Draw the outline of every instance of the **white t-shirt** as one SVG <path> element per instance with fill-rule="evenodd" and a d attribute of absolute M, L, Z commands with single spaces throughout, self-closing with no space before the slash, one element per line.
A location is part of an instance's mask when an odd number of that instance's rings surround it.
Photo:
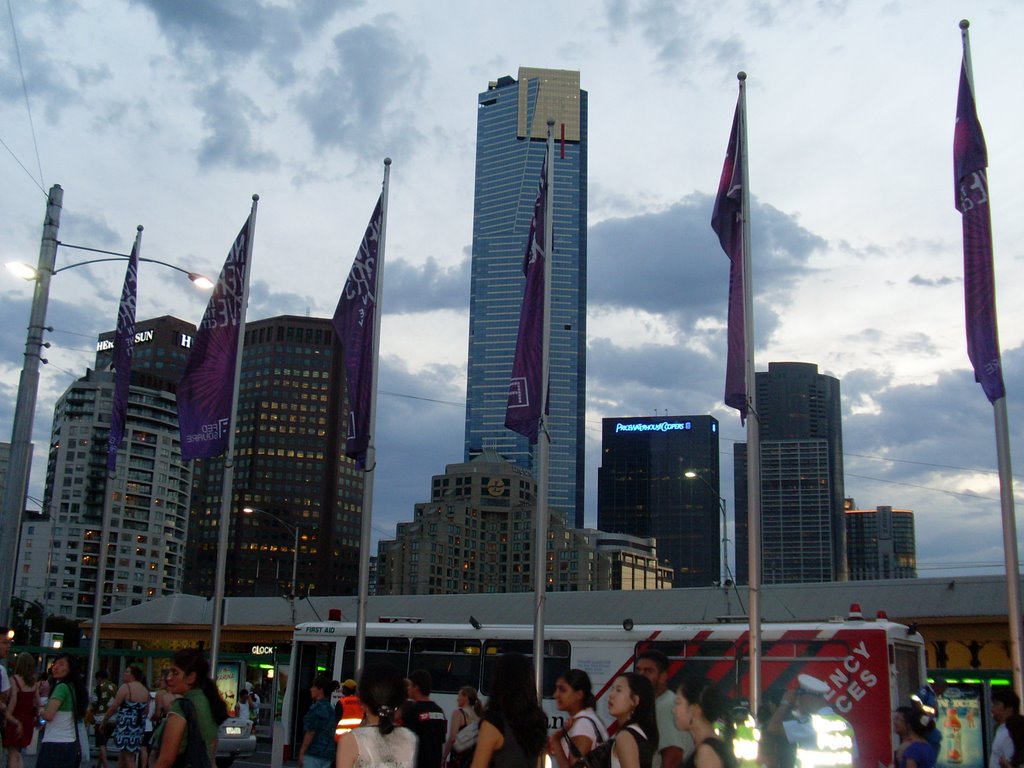
<path fill-rule="evenodd" d="M 575 717 L 572 725 L 569 729 L 567 735 L 570 740 L 578 736 L 582 736 L 592 740 L 591 749 L 598 744 L 608 740 L 608 734 L 605 725 L 591 707 L 580 711 Z M 564 754 L 571 764 L 576 761 L 569 753 L 569 748 L 564 738 L 558 740 Z"/>
<path fill-rule="evenodd" d="M 677 747 L 681 749 L 684 759 L 694 748 L 693 740 L 690 734 L 679 729 L 676 724 L 674 714 L 675 694 L 672 690 L 667 690 L 656 699 L 656 719 L 658 730 L 658 745 L 652 761 L 652 768 L 661 768 L 661 751 L 670 747 Z"/>
<path fill-rule="evenodd" d="M 1014 752 L 1014 746 L 1005 724 L 1000 724 L 996 730 L 993 739 L 989 764 L 989 768 L 1000 768 L 1000 757 L 1006 757 L 1007 760 L 1011 760 Z"/>
<path fill-rule="evenodd" d="M 10 690 L 10 682 L 6 668 L 1 661 L 0 664 L 0 694 L 4 693 Z"/>

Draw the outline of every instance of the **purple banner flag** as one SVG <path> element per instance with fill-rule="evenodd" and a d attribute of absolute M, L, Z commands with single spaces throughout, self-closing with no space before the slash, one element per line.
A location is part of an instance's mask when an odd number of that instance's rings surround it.
<path fill-rule="evenodd" d="M 346 455 L 355 460 L 358 468 L 365 469 L 365 462 L 370 440 L 370 412 L 375 362 L 373 350 L 374 328 L 378 297 L 378 282 L 379 246 L 382 223 L 383 193 L 377 202 L 344 287 L 331 323 L 343 349 L 349 410 L 349 430 L 347 438 Z"/>
<path fill-rule="evenodd" d="M 136 239 L 128 261 L 119 308 L 113 349 L 114 387 L 110 429 L 108 439 L 107 469 L 112 474 L 116 469 L 117 453 L 124 433 L 134 347 L 137 293 L 138 259 L 138 239 Z"/>
<path fill-rule="evenodd" d="M 233 393 L 245 289 L 246 270 L 249 247 L 250 220 L 248 218 L 232 245 L 194 340 L 185 371 L 179 384 L 177 398 L 182 458 L 187 460 L 221 455 L 226 451 L 230 435 Z"/>
<path fill-rule="evenodd" d="M 523 270 L 526 280 L 523 296 L 506 411 L 505 427 L 527 437 L 531 444 L 536 444 L 543 404 L 542 390 L 544 305 L 545 301 L 545 261 L 547 257 L 545 238 L 545 221 L 547 198 L 547 156 L 542 164 L 538 192 L 535 202 L 523 264 Z"/>
<path fill-rule="evenodd" d="M 747 401 L 745 367 L 745 333 L 742 216 L 742 155 L 740 143 L 741 107 L 737 103 L 726 155 L 711 222 L 711 226 L 718 236 L 723 249 L 730 260 L 730 269 L 728 303 L 727 361 L 724 402 L 729 406 L 738 409 L 742 420 L 747 417 Z"/>
<path fill-rule="evenodd" d="M 993 402 L 1005 396 L 996 318 L 991 217 L 987 184 L 987 150 L 965 64 L 962 62 L 958 95 L 954 143 L 955 205 L 962 215 L 966 328 L 968 355 L 974 369 L 976 381 L 980 383 L 988 399 Z"/>

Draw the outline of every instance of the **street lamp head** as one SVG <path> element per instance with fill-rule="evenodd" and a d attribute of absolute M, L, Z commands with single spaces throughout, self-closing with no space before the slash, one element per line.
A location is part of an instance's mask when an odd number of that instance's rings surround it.
<path fill-rule="evenodd" d="M 26 280 L 36 280 L 38 276 L 37 270 L 29 265 L 19 262 L 8 262 L 4 265 L 11 273 L 20 278 Z"/>
<path fill-rule="evenodd" d="M 688 470 L 684 472 L 684 476 L 687 478 L 692 479 L 696 477 L 698 477 L 698 475 L 695 471 L 691 470 Z"/>
<path fill-rule="evenodd" d="M 211 279 L 201 274 L 192 272 L 188 272 L 188 277 L 196 287 L 202 290 L 211 290 L 215 284 Z"/>

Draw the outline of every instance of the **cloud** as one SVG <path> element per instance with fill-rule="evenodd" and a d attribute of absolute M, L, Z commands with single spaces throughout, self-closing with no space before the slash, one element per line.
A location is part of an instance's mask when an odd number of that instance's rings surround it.
<path fill-rule="evenodd" d="M 960 282 L 959 278 L 944 276 L 937 278 L 926 278 L 918 274 L 916 274 L 910 278 L 909 283 L 913 285 L 925 287 L 941 287 Z"/>
<path fill-rule="evenodd" d="M 136 4 L 152 12 L 161 30 L 178 53 L 202 59 L 211 59 L 220 67 L 230 62 L 263 54 L 264 70 L 280 84 L 285 84 L 297 77 L 290 55 L 300 50 L 305 40 L 322 29 L 335 14 L 362 5 L 356 0 L 300 0 L 287 6 L 260 0 L 254 0 L 241 4 L 228 0 L 205 0 L 201 2 L 180 2 L 176 0 L 135 0 Z"/>
<path fill-rule="evenodd" d="M 403 313 L 427 311 L 442 309 L 465 310 L 468 303 L 470 284 L 470 260 L 467 256 L 458 265 L 443 267 L 434 257 L 430 257 L 420 268 L 401 259 L 396 259 L 388 264 L 385 304 L 385 310 L 389 313 Z"/>
<path fill-rule="evenodd" d="M 667 316 L 680 333 L 692 333 L 701 319 L 714 318 L 724 323 L 727 307 L 729 263 L 709 225 L 714 198 L 695 192 L 665 211 L 603 221 L 588 230 L 588 299 L 590 308 L 638 309 Z M 786 305 L 799 279 L 806 276 L 811 255 L 827 246 L 825 240 L 800 226 L 795 218 L 756 200 L 753 205 L 754 238 L 759 254 L 754 278 L 758 289 L 758 342 L 765 340 L 778 323 L 778 312 L 772 305 Z"/>
<path fill-rule="evenodd" d="M 308 124 L 318 149 L 339 148 L 353 151 L 363 156 L 407 153 L 421 137 L 417 126 L 414 98 L 427 67 L 426 60 L 388 26 L 388 20 L 382 18 L 374 25 L 363 25 L 344 31 L 334 38 L 333 62 L 311 78 L 315 85 L 296 98 L 297 109 Z"/>
<path fill-rule="evenodd" d="M 223 77 L 194 92 L 194 101 L 203 113 L 203 124 L 207 131 L 207 135 L 202 142 L 198 157 L 200 167 L 204 170 L 214 167 L 225 167 L 237 170 L 257 171 L 276 170 L 280 162 L 273 153 L 256 148 L 250 122 L 266 123 L 271 120 L 247 95 L 231 86 Z"/>

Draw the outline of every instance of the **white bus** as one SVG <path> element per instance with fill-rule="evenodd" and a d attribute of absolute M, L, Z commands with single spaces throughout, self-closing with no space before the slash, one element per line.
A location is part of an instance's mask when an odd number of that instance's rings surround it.
<path fill-rule="evenodd" d="M 854 728 L 860 767 L 867 768 L 891 764 L 894 744 L 891 722 L 893 709 L 909 702 L 910 696 L 926 681 L 924 638 L 906 627 L 884 619 L 864 620 L 852 614 L 848 619 L 823 622 L 765 623 L 762 629 L 762 701 L 778 696 L 804 672 L 826 682 L 830 686 L 829 702 Z M 668 655 L 673 688 L 688 676 L 713 679 L 728 704 L 746 706 L 749 666 L 747 625 L 737 623 L 634 625 L 627 621 L 623 626 L 549 625 L 545 628 L 543 688 L 550 729 L 563 723 L 551 697 L 557 677 L 569 668 L 587 671 L 598 698 L 598 713 L 607 717 L 605 693 L 617 675 L 633 669 L 636 654 L 653 647 Z M 450 715 L 460 686 L 472 685 L 487 699 L 495 658 L 510 651 L 533 657 L 533 628 L 529 625 L 430 624 L 413 617 L 383 617 L 367 625 L 365 664 L 389 662 L 405 675 L 420 668 L 429 671 L 433 682 L 432 698 Z M 308 687 L 318 673 L 339 681 L 354 676 L 355 623 L 329 621 L 302 624 L 296 628 L 282 716 L 285 728 L 286 754 L 301 742 L 303 717 L 310 704 Z"/>

